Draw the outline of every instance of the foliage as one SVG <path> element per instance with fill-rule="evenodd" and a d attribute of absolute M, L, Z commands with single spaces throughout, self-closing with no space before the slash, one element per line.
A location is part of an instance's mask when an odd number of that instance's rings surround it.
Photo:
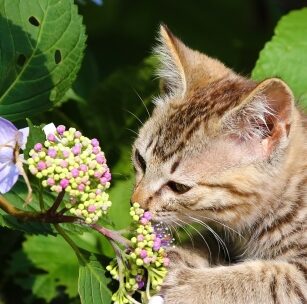
<path fill-rule="evenodd" d="M 307 88 L 306 83 L 307 75 L 307 71 L 304 65 L 307 60 L 307 41 L 306 43 L 307 29 L 306 23 L 307 17 L 307 7 L 305 9 L 294 11 L 283 17 L 278 23 L 275 30 L 275 33 L 271 41 L 267 43 L 262 51 L 260 52 L 260 56 L 252 73 L 252 77 L 257 80 L 262 80 L 269 77 L 280 77 L 290 86 L 294 93 L 296 98 L 301 102 L 303 106 L 307 106 Z"/>
<path fill-rule="evenodd" d="M 35 143 L 43 141 L 45 136 L 41 129 L 42 125 L 51 121 L 76 127 L 89 136 L 99 138 L 102 142 L 113 177 L 109 194 L 113 204 L 108 213 L 108 217 L 102 217 L 97 224 L 114 230 L 126 228 L 132 222 L 129 215 L 131 190 L 133 186 L 133 173 L 130 160 L 130 148 L 137 131 L 152 109 L 151 100 L 158 91 L 158 81 L 154 80 L 155 58 L 148 55 L 158 23 L 163 19 L 191 45 L 219 58 L 240 71 L 249 71 L 254 63 L 256 55 L 272 30 L 274 23 L 281 14 L 281 10 L 266 3 L 265 10 L 270 19 L 265 21 L 260 16 L 260 11 L 244 0 L 240 0 L 235 3 L 223 0 L 224 9 L 213 0 L 203 2 L 198 8 L 179 0 L 174 17 L 173 6 L 161 0 L 127 4 L 118 0 L 104 1 L 102 6 L 94 6 L 101 1 L 78 1 L 89 35 L 88 46 L 84 57 L 86 35 L 81 16 L 73 1 L 43 0 L 20 1 L 16 0 L 0 0 L 0 115 L 9 119 L 24 127 L 27 121 L 30 131 L 25 154 L 25 159 Z M 0 283 L 0 303 L 26 303 L 57 303 L 110 304 L 112 293 L 119 287 L 111 279 L 105 269 L 115 252 L 107 238 L 83 225 L 69 223 L 61 224 L 54 223 L 54 213 L 50 213 L 33 221 L 25 221 L 8 214 L 0 208 L 1 241 L 6 242 L 0 252 L 4 267 L 0 271 L 2 279 Z M 280 76 L 291 86 L 297 98 L 307 105 L 306 87 L 303 83 L 307 76 L 302 63 L 306 61 L 306 31 L 307 9 L 292 12 L 281 19 L 275 30 L 275 34 L 262 51 L 252 74 L 254 79 L 259 80 L 273 76 Z M 46 190 L 32 177 L 33 199 L 30 205 L 23 206 L 28 190 L 21 178 L 11 191 L 3 196 L 15 207 L 36 214 L 47 214 L 57 197 Z M 68 196 L 63 196 L 64 203 L 68 203 Z M 204 20 L 200 26 L 196 20 Z M 226 22 L 215 22 L 222 19 Z"/>
<path fill-rule="evenodd" d="M 82 18 L 77 12 L 77 7 L 73 4 L 73 0 L 65 1 L 52 0 L 48 1 L 32 1 L 0 0 L 0 7 L 1 14 L 0 21 L 1 40 L 0 75 L 0 115 L 11 120 L 21 119 L 48 109 L 55 103 L 61 100 L 75 79 L 80 66 L 85 45 L 85 31 L 82 25 Z"/>

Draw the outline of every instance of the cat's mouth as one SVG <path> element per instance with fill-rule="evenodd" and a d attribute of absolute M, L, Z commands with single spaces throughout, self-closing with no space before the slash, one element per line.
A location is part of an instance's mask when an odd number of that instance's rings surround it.
<path fill-rule="evenodd" d="M 173 211 L 174 212 L 166 211 L 157 211 L 153 213 L 153 222 L 156 223 L 160 223 L 173 225 L 177 226 L 179 225 L 178 220 L 179 219 L 178 216 L 177 212 Z"/>

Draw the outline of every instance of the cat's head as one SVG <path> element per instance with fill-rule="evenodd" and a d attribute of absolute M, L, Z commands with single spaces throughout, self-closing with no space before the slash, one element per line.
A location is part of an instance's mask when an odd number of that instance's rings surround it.
<path fill-rule="evenodd" d="M 155 219 L 168 222 L 182 220 L 201 215 L 205 218 L 209 217 L 235 225 L 243 224 L 257 216 L 263 207 L 259 203 L 273 187 L 268 186 L 279 172 L 284 154 L 288 147 L 292 128 L 293 117 L 295 110 L 292 93 L 287 85 L 279 79 L 268 79 L 260 83 L 241 77 L 218 61 L 187 47 L 165 27 L 161 26 L 159 44 L 156 51 L 161 61 L 159 75 L 162 79 L 164 93 L 154 101 L 156 105 L 151 118 L 142 127 L 133 147 L 133 162 L 136 169 L 136 181 L 132 200 L 140 203 L 142 207 L 151 211 Z"/>

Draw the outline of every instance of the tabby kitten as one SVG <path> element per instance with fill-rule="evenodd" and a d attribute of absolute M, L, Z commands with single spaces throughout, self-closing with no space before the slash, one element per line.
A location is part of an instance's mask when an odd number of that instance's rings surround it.
<path fill-rule="evenodd" d="M 210 255 L 205 247 L 200 251 L 179 248 L 168 251 L 172 261 L 169 274 L 161 291 L 165 303 L 191 303 L 195 304 L 208 303 L 234 304 L 307 303 L 307 266 L 306 209 L 307 197 L 306 184 L 307 180 L 306 135 L 307 125 L 304 117 L 296 107 L 293 95 L 286 83 L 274 77 L 259 83 L 238 75 L 218 61 L 187 47 L 163 25 L 160 30 L 160 45 L 156 48 L 162 64 L 159 74 L 163 80 L 166 93 L 155 100 L 156 106 L 151 117 L 140 130 L 133 149 L 133 160 L 136 171 L 136 183 L 132 199 L 153 213 L 155 220 L 170 224 L 177 223 L 195 222 L 226 227 L 232 232 L 232 243 L 238 247 L 235 256 L 227 262 Z"/>

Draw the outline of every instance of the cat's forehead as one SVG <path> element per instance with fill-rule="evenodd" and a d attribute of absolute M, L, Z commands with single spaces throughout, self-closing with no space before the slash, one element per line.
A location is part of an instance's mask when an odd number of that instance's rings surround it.
<path fill-rule="evenodd" d="M 180 153 L 189 153 L 196 149 L 201 149 L 204 145 L 218 134 L 221 119 L 225 113 L 238 105 L 241 101 L 243 96 L 247 94 L 254 87 L 254 83 L 241 82 L 237 80 L 228 79 L 215 82 L 205 88 L 195 86 L 183 100 L 173 99 L 159 106 L 155 111 L 152 117 L 145 126 L 140 135 L 147 138 L 145 145 L 146 150 L 150 148 L 152 156 L 165 161 Z"/>

